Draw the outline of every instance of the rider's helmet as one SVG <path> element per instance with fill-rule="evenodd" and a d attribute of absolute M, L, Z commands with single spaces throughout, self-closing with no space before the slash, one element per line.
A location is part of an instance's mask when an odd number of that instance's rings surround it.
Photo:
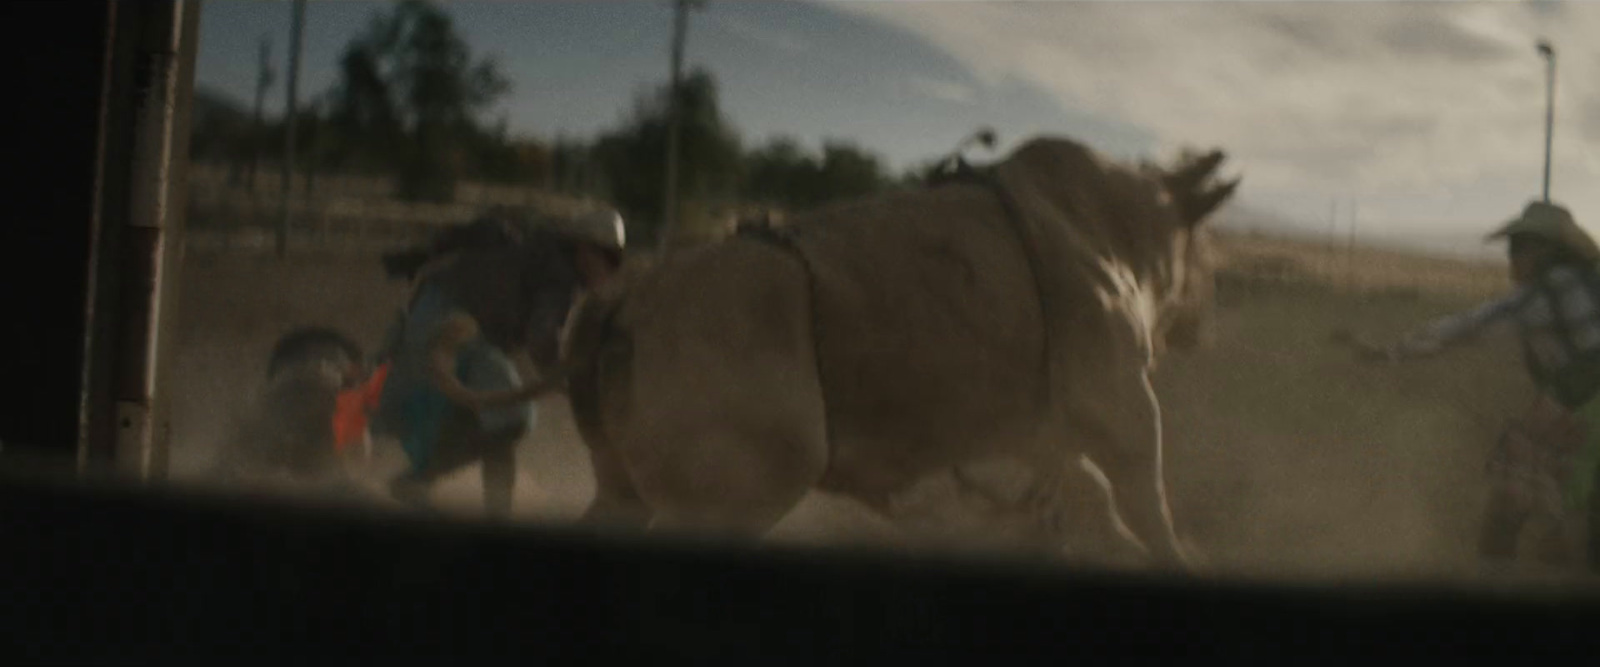
<path fill-rule="evenodd" d="M 593 244 L 607 250 L 619 252 L 626 248 L 626 235 L 623 219 L 616 210 L 608 208 L 600 208 L 572 216 L 555 216 L 544 221 L 543 227 L 566 237 Z"/>

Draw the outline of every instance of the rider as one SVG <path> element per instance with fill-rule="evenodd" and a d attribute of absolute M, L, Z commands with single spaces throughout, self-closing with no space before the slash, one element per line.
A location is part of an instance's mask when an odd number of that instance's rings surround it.
<path fill-rule="evenodd" d="M 389 365 L 374 421 L 374 432 L 398 436 L 413 466 L 391 482 L 390 491 L 398 499 L 422 505 L 433 482 L 467 464 L 481 460 L 486 510 L 498 518 L 509 514 L 515 475 L 514 448 L 536 420 L 533 398 L 561 387 L 558 359 L 559 332 L 578 292 L 601 285 L 620 264 L 625 240 L 620 217 L 608 209 L 584 216 L 527 222 L 499 214 L 444 233 L 431 246 L 384 258 L 391 277 L 413 278 L 412 301 L 392 330 L 382 358 Z"/>
<path fill-rule="evenodd" d="M 1558 520 L 1587 511 L 1589 567 L 1600 568 L 1600 498 L 1594 492 L 1600 467 L 1600 321 L 1600 249 L 1562 206 L 1535 201 L 1488 239 L 1508 239 L 1513 292 L 1472 309 L 1440 319 L 1389 347 L 1363 345 L 1369 356 L 1394 362 L 1433 354 L 1502 320 L 1514 320 L 1522 343 L 1526 367 L 1539 391 L 1536 401 L 1519 425 L 1503 436 L 1490 466 L 1499 475 L 1486 510 L 1479 546 L 1481 556 L 1497 565 L 1512 559 L 1523 524 L 1536 511 Z"/>

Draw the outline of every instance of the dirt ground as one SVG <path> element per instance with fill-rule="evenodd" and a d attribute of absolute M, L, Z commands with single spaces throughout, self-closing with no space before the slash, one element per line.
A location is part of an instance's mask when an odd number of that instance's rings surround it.
<path fill-rule="evenodd" d="M 1219 286 L 1218 336 L 1210 349 L 1167 359 L 1156 375 L 1167 439 L 1168 475 L 1175 519 L 1218 572 L 1286 578 L 1475 577 L 1474 539 L 1485 488 L 1482 463 L 1499 426 L 1532 398 L 1514 346 L 1506 331 L 1436 359 L 1395 367 L 1364 364 L 1327 340 L 1334 329 L 1346 326 L 1385 340 L 1505 287 L 1500 267 L 1369 251 L 1335 263 L 1323 249 L 1287 242 L 1239 238 L 1224 245 L 1227 273 Z M 375 256 L 345 253 L 301 256 L 284 263 L 260 256 L 191 255 L 181 276 L 179 350 L 173 366 L 173 479 L 202 480 L 214 449 L 264 373 L 266 356 L 275 338 L 293 325 L 336 325 L 367 344 L 377 344 L 403 297 L 403 286 L 383 280 Z M 515 513 L 527 521 L 565 521 L 577 517 L 594 492 L 587 457 L 562 398 L 541 402 L 535 432 L 521 444 Z M 848 501 L 814 494 L 778 527 L 775 538 L 811 542 L 880 542 L 894 535 L 887 524 Z M 472 518 L 480 506 L 475 467 L 446 479 L 436 496 L 450 510 Z M 392 506 L 377 486 L 404 465 L 397 447 L 380 441 L 367 481 L 375 506 Z M 1343 283 L 1351 265 L 1363 281 Z"/>

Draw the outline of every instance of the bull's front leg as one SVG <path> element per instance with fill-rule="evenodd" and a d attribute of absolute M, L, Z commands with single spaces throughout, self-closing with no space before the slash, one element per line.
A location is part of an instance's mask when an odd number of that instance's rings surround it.
<path fill-rule="evenodd" d="M 1080 411 L 1073 421 L 1074 432 L 1084 437 L 1085 453 L 1104 476 L 1109 488 L 1109 520 L 1138 543 L 1162 567 L 1192 570 L 1193 559 L 1177 537 L 1167 496 L 1163 465 L 1163 443 L 1159 405 L 1147 375 L 1141 372 L 1117 391 L 1100 395 L 1113 402 L 1093 401 L 1093 410 Z"/>

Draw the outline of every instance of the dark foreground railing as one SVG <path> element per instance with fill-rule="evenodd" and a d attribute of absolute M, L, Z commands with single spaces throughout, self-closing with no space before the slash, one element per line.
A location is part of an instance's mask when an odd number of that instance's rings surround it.
<path fill-rule="evenodd" d="M 1600 647 L 1600 607 L 1593 598 L 1537 599 L 1430 589 L 1302 590 L 1077 576 L 1042 567 L 797 548 L 731 548 L 664 541 L 630 542 L 597 533 L 484 525 L 377 514 L 363 510 L 207 497 L 166 489 L 56 483 L 31 473 L 0 484 L 0 591 L 6 611 L 0 644 L 23 662 L 175 664 L 183 656 L 347 658 L 358 655 L 497 657 L 531 665 L 591 663 L 608 656 L 634 652 L 655 661 L 674 656 L 709 662 L 860 659 L 909 652 L 952 658 L 960 651 L 1068 662 L 1154 652 L 1200 657 L 1295 657 L 1390 648 L 1461 654 L 1574 652 Z"/>

